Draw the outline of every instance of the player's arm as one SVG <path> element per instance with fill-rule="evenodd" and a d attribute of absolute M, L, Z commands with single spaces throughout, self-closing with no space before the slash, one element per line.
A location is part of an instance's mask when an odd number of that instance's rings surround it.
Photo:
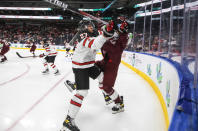
<path fill-rule="evenodd" d="M 122 46 L 121 44 L 123 51 L 125 49 L 128 44 L 129 41 L 132 41 L 128 39 L 130 38 L 128 33 L 129 25 L 125 20 L 121 25 L 119 29 L 122 34 L 121 37 L 121 39 L 120 39 L 122 43 Z"/>
<path fill-rule="evenodd" d="M 88 37 L 86 38 L 82 41 L 81 41 L 84 47 L 90 48 L 93 49 L 100 49 L 107 40 L 111 38 L 114 34 L 114 26 L 115 26 L 113 21 L 109 23 L 109 24 L 102 27 L 102 35 L 100 35 L 94 38 L 90 38 Z"/>
<path fill-rule="evenodd" d="M 98 37 L 92 38 L 89 37 L 85 38 L 82 42 L 84 43 L 82 43 L 84 47 L 90 48 L 93 49 L 100 49 L 106 41 L 107 39 L 107 37 L 102 36 L 104 35 L 99 35 Z"/>

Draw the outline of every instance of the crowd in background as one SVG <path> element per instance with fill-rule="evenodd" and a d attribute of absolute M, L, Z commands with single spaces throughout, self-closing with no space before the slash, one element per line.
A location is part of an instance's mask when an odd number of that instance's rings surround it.
<path fill-rule="evenodd" d="M 32 41 L 36 44 L 40 44 L 40 42 L 44 39 L 48 39 L 52 41 L 55 45 L 64 45 L 66 41 L 67 42 L 69 42 L 71 40 L 75 33 L 75 30 L 62 27 L 59 25 L 25 25 L 27 24 L 18 25 L 12 24 L 14 25 L 8 24 L 1 24 L 0 27 L 0 36 L 8 41 L 12 43 L 16 43 L 25 44 L 29 41 L 31 40 Z"/>
<path fill-rule="evenodd" d="M 152 28 L 152 33 L 150 36 L 150 26 L 147 26 L 144 33 L 143 32 L 143 27 L 136 28 L 136 29 L 133 35 L 133 39 L 130 44 L 127 48 L 127 50 L 139 52 L 155 52 L 168 53 L 169 51 L 173 53 L 181 54 L 182 42 L 183 42 L 182 33 L 182 25 L 178 24 L 179 23 L 174 23 L 173 27 L 173 31 L 171 36 L 169 36 L 169 30 L 167 29 L 171 28 L 167 25 L 162 25 L 161 30 L 161 35 L 159 35 L 160 33 L 159 27 L 156 29 L 154 24 Z M 193 33 L 193 27 L 190 31 L 192 32 L 188 40 L 187 39 L 188 45 L 185 49 L 188 52 L 195 52 L 196 46 L 195 33 Z M 137 24 L 139 23 L 135 24 L 138 26 Z"/>
<path fill-rule="evenodd" d="M 0 24 L 0 36 L 1 38 L 5 38 L 11 43 L 16 43 L 25 44 L 31 41 L 36 44 L 40 44 L 40 42 L 44 39 L 49 39 L 53 43 L 56 45 L 64 45 L 70 41 L 73 37 L 77 31 L 73 28 L 68 28 L 63 25 L 49 24 L 27 24 L 29 23 L 21 24 L 9 24 L 3 23 L 5 24 Z M 143 36 L 143 32 L 142 28 L 138 28 L 135 32 L 133 32 L 133 28 L 128 31 L 134 33 L 133 35 L 133 39 L 132 40 L 126 49 L 127 50 L 139 52 L 168 52 L 168 49 L 172 52 L 180 54 L 181 52 L 182 38 L 182 34 L 181 32 L 182 28 L 173 28 L 173 34 L 171 37 L 171 43 L 170 45 L 169 38 L 169 32 L 167 32 L 166 27 L 162 27 L 161 37 L 159 40 L 159 28 L 153 28 L 152 30 L 152 34 L 150 37 L 149 27 L 145 31 L 144 38 Z M 193 36 L 188 42 L 192 44 L 186 48 L 189 52 L 195 52 L 195 40 Z M 171 48 L 170 50 L 169 48 L 171 44 Z"/>

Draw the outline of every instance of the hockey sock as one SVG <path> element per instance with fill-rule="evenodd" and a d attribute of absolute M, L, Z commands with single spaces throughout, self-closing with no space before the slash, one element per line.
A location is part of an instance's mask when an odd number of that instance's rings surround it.
<path fill-rule="evenodd" d="M 102 87 L 100 84 L 104 83 L 103 82 L 104 74 L 105 73 L 101 72 L 96 79 L 99 81 L 99 86 L 100 87 Z"/>
<path fill-rule="evenodd" d="M 58 70 L 56 66 L 57 65 L 54 65 L 53 63 L 49 65 L 56 71 Z"/>
<path fill-rule="evenodd" d="M 109 97 L 116 103 L 114 104 L 119 103 L 121 102 L 121 100 L 119 94 L 117 93 L 118 92 L 113 89 L 111 93 L 110 92 Z"/>
<path fill-rule="evenodd" d="M 83 102 L 84 96 L 85 98 L 88 92 L 88 90 L 77 90 L 76 94 L 74 95 L 70 102 L 69 111 L 68 109 L 68 114 L 71 118 L 75 118 L 80 109 L 80 108 L 82 104 L 82 100 Z"/>
<path fill-rule="evenodd" d="M 99 87 L 102 92 L 104 95 L 109 95 L 104 91 L 103 84 L 101 83 L 99 83 Z"/>
<path fill-rule="evenodd" d="M 49 69 L 48 68 L 48 64 L 47 63 L 43 63 L 44 65 L 45 70 Z"/>

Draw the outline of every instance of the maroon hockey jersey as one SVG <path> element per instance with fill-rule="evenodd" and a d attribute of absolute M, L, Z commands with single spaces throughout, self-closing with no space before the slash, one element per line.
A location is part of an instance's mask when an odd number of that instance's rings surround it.
<path fill-rule="evenodd" d="M 0 50 L 0 55 L 4 55 L 5 54 L 9 51 L 10 47 L 9 48 L 10 45 L 8 43 L 2 42 L 0 44 L 3 44 L 2 48 Z"/>
<path fill-rule="evenodd" d="M 104 60 L 105 62 L 109 62 L 114 64 L 118 66 L 119 65 L 121 61 L 121 57 L 123 52 L 127 45 L 128 39 L 128 34 L 126 33 L 122 33 L 117 37 L 115 37 L 107 41 L 103 46 L 101 50 L 102 52 L 102 56 L 103 54 Z"/>
<path fill-rule="evenodd" d="M 96 66 L 97 64 L 104 72 L 103 88 L 110 91 L 113 86 L 114 86 L 117 75 L 118 70 L 120 62 L 121 62 L 121 57 L 123 52 L 127 45 L 128 39 L 128 34 L 126 33 L 123 33 L 119 34 L 119 37 L 116 37 L 109 40 L 104 44 L 101 50 L 103 57 L 104 57 L 103 60 L 96 62 Z"/>

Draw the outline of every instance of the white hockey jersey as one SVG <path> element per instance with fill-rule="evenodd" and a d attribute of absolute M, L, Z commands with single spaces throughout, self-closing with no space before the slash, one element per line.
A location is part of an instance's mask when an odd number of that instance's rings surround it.
<path fill-rule="evenodd" d="M 47 46 L 49 47 L 45 47 L 45 51 L 44 55 L 47 56 L 53 56 L 57 55 L 57 53 L 56 48 L 52 45 Z"/>
<path fill-rule="evenodd" d="M 84 39 L 80 42 L 77 45 L 76 49 L 72 58 L 72 67 L 75 68 L 85 68 L 92 67 L 94 65 L 95 61 L 96 54 L 98 49 L 101 49 L 103 45 L 109 38 L 104 37 L 103 35 L 100 35 L 96 37 L 88 37 Z"/>

